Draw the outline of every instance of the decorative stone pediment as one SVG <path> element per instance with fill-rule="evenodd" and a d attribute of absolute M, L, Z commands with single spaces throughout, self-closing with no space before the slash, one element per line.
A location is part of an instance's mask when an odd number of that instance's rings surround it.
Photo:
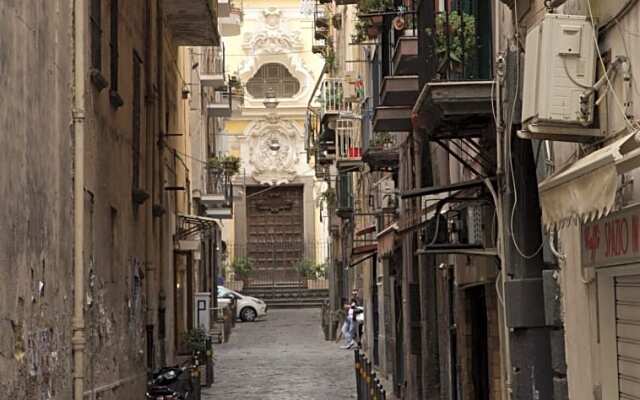
<path fill-rule="evenodd" d="M 299 105 L 305 102 L 309 95 L 313 80 L 312 71 L 306 64 L 301 54 L 304 54 L 304 44 L 301 31 L 289 27 L 287 21 L 283 20 L 281 11 L 273 6 L 262 11 L 258 18 L 256 29 L 245 33 L 243 37 L 242 47 L 247 56 L 239 66 L 238 75 L 243 82 L 249 81 L 258 71 L 261 66 L 268 63 L 279 63 L 285 66 L 292 76 L 300 82 L 300 90 L 294 97 L 281 100 L 281 108 L 293 105 Z M 245 93 L 245 108 L 262 108 L 262 100 L 254 98 L 249 93 Z"/>
<path fill-rule="evenodd" d="M 295 124 L 273 117 L 250 124 L 247 130 L 249 158 L 248 162 L 251 168 L 251 176 L 261 184 L 285 184 L 295 179 L 299 162 L 298 147 L 302 133 Z"/>
<path fill-rule="evenodd" d="M 281 25 L 281 12 L 277 9 L 272 7 L 263 11 L 262 24 L 260 28 L 252 32 L 245 33 L 243 40 L 243 49 L 248 52 L 257 55 L 279 53 L 289 50 L 300 50 L 304 47 L 300 31 L 292 31 Z"/>

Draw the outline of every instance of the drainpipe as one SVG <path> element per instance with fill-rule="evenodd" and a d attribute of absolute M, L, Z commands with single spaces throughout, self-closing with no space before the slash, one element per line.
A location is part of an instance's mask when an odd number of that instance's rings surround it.
<path fill-rule="evenodd" d="M 73 108 L 72 112 L 74 136 L 74 271 L 74 310 L 72 325 L 73 377 L 73 400 L 82 400 L 84 395 L 84 362 L 86 342 L 83 300 L 85 295 L 84 280 L 84 176 L 84 152 L 85 92 L 85 54 L 84 49 L 86 13 L 85 0 L 70 0 L 74 8 L 73 37 L 74 78 L 73 95 Z"/>

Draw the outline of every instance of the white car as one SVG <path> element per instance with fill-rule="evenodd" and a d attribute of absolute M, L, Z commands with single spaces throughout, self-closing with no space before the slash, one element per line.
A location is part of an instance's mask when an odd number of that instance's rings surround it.
<path fill-rule="evenodd" d="M 218 285 L 218 299 L 228 299 L 235 298 L 237 305 L 237 313 L 236 318 L 238 318 L 245 322 L 250 322 L 254 321 L 258 318 L 266 316 L 267 312 L 267 306 L 265 302 L 259 299 L 252 297 L 243 295 L 230 289 Z"/>

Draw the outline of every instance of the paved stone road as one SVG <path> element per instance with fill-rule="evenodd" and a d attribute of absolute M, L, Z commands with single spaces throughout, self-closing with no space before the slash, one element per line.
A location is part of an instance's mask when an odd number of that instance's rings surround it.
<path fill-rule="evenodd" d="M 252 323 L 238 323 L 228 343 L 216 347 L 215 383 L 211 387 L 203 391 L 203 399 L 208 400 L 220 399 L 233 400 L 340 400 L 355 399 L 355 377 L 353 367 L 353 352 L 340 349 L 338 344 L 323 339 L 320 323 L 320 309 L 293 310 L 270 310 L 266 320 Z"/>

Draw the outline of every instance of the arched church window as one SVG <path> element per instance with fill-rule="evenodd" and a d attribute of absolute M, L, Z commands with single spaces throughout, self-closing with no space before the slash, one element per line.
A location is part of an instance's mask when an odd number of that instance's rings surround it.
<path fill-rule="evenodd" d="M 261 66 L 254 76 L 248 80 L 246 87 L 249 94 L 255 98 L 265 98 L 267 93 L 272 91 L 277 98 L 291 98 L 299 92 L 300 88 L 300 82 L 294 77 L 291 74 L 285 66 L 279 63 L 268 63 Z"/>

